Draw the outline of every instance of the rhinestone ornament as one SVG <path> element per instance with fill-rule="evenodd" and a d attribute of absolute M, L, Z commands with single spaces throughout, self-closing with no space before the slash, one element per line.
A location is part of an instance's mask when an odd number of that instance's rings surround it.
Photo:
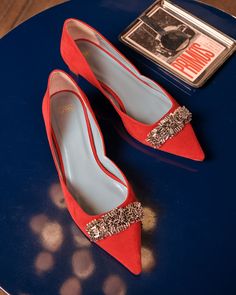
<path fill-rule="evenodd" d="M 134 223 L 141 221 L 143 214 L 143 209 L 140 202 L 134 202 L 122 208 L 117 208 L 113 209 L 99 218 L 93 220 L 86 225 L 86 230 L 89 236 L 90 240 L 94 242 L 100 240 L 118 233 L 125 230 L 129 227 Z"/>
<path fill-rule="evenodd" d="M 154 148 L 158 148 L 163 145 L 166 141 L 174 136 L 182 130 L 188 122 L 189 123 L 192 119 L 192 115 L 187 108 L 183 106 L 184 107 L 179 107 L 172 113 L 168 114 L 165 118 L 161 120 L 157 126 L 148 134 L 146 141 L 150 143 Z"/>

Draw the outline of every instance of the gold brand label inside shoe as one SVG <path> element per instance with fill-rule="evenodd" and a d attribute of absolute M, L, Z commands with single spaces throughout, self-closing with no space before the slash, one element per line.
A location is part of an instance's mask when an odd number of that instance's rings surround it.
<path fill-rule="evenodd" d="M 61 107 L 60 112 L 62 114 L 69 112 L 71 112 L 73 109 L 73 105 L 71 104 L 67 104 L 69 105 L 63 105 L 65 106 Z"/>

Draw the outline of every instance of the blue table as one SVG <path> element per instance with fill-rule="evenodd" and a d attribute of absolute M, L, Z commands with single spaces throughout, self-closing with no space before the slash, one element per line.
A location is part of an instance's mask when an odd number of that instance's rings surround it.
<path fill-rule="evenodd" d="M 199 89 L 192 89 L 180 83 L 136 53 L 119 42 L 117 37 L 122 30 L 150 4 L 153 0 L 98 0 L 72 1 L 49 10 L 29 20 L 0 40 L 1 89 L 0 108 L 1 127 L 0 164 L 1 185 L 0 207 L 1 241 L 0 264 L 0 285 L 13 294 L 47 295 L 62 294 L 97 294 L 200 295 L 236 295 L 235 275 L 236 271 L 236 195 L 235 191 L 236 149 L 235 131 L 236 127 L 236 101 L 235 97 L 236 75 L 236 55 L 232 56 L 205 86 Z M 104 97 L 90 85 L 80 78 L 78 82 L 87 94 L 95 110 L 104 135 L 108 154 L 126 174 L 138 196 L 146 208 L 146 216 L 143 233 L 143 275 L 135 277 L 102 250 L 88 242 L 74 225 L 65 206 L 46 138 L 41 112 L 41 105 L 49 72 L 55 68 L 67 69 L 59 54 L 59 46 L 62 24 L 67 17 L 79 18 L 95 27 L 132 60 L 143 73 L 161 83 L 181 104 L 185 104 L 194 114 L 193 126 L 206 153 L 206 159 L 202 164 L 153 150 L 143 146 L 127 135 L 114 111 Z M 236 39 L 235 18 L 205 5 L 190 1 L 179 0 L 175 2 Z"/>

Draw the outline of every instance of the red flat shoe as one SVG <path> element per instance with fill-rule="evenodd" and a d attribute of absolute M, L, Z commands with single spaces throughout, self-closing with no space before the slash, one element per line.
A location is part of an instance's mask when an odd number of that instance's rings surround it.
<path fill-rule="evenodd" d="M 141 205 L 136 199 L 134 194 L 125 176 L 115 164 L 106 156 L 102 134 L 87 98 L 83 92 L 67 74 L 59 70 L 55 70 L 49 75 L 48 86 L 43 101 L 43 115 L 45 123 L 47 136 L 62 188 L 69 212 L 75 222 L 87 237 L 115 258 L 133 273 L 138 275 L 141 271 L 141 220 L 143 213 Z"/>
<path fill-rule="evenodd" d="M 152 80 L 142 75 L 109 41 L 93 28 L 79 20 L 73 19 L 67 19 L 64 24 L 61 42 L 61 55 L 71 71 L 77 75 L 81 75 L 102 92 L 109 100 L 121 118 L 125 127 L 131 136 L 140 142 L 151 147 L 180 156 L 199 161 L 204 160 L 204 153 L 198 141 L 190 123 L 191 119 L 191 113 L 183 106 L 179 106 L 177 102 L 162 88 Z"/>

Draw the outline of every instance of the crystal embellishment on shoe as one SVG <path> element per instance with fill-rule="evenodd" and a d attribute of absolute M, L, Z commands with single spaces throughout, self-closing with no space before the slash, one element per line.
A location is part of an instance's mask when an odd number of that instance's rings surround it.
<path fill-rule="evenodd" d="M 143 214 L 143 209 L 140 202 L 134 202 L 122 208 L 116 208 L 105 214 L 101 218 L 93 220 L 86 225 L 86 230 L 89 236 L 91 241 L 96 242 L 94 241 L 100 240 L 118 233 L 125 230 L 134 223 L 142 220 Z"/>
<path fill-rule="evenodd" d="M 163 145 L 166 141 L 174 136 L 182 130 L 186 124 L 190 122 L 192 118 L 192 114 L 191 113 L 187 108 L 183 106 L 184 107 L 178 107 L 174 112 L 169 114 L 163 119 L 159 122 L 158 126 L 153 129 L 148 135 L 146 141 L 150 143 L 154 148 L 158 148 Z"/>

